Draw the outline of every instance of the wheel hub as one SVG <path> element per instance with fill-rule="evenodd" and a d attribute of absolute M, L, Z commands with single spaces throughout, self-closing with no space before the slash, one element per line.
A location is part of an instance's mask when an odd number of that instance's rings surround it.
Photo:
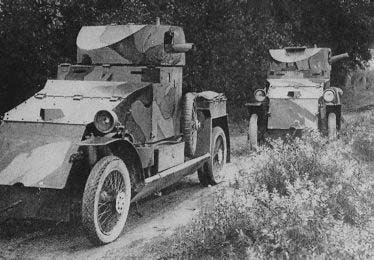
<path fill-rule="evenodd" d="M 121 214 L 124 211 L 126 203 L 126 194 L 123 192 L 119 192 L 116 197 L 116 209 L 117 213 Z"/>
<path fill-rule="evenodd" d="M 201 124 L 197 119 L 193 122 L 192 129 L 196 131 L 199 130 L 199 129 L 201 125 Z"/>
<path fill-rule="evenodd" d="M 223 150 L 221 149 L 219 149 L 217 155 L 218 163 L 221 164 L 223 160 Z"/>

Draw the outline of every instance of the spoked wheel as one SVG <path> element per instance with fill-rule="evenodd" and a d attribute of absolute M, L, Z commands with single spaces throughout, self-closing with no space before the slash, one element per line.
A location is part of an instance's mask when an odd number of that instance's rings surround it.
<path fill-rule="evenodd" d="M 336 114 L 334 113 L 329 113 L 328 118 L 328 139 L 331 140 L 335 140 L 337 137 L 337 131 L 336 118 Z"/>
<path fill-rule="evenodd" d="M 107 156 L 98 161 L 90 173 L 85 187 L 82 204 L 82 218 L 83 226 L 88 238 L 93 244 L 98 245 L 109 243 L 118 238 L 122 231 L 126 221 L 129 209 L 131 196 L 131 186 L 129 174 L 126 166 L 122 160 L 115 156 Z"/>
<path fill-rule="evenodd" d="M 256 114 L 252 114 L 250 118 L 248 132 L 248 140 L 250 147 L 250 149 L 255 150 L 258 148 L 258 115 Z"/>
<path fill-rule="evenodd" d="M 203 186 L 215 185 L 221 182 L 222 178 L 221 171 L 226 162 L 227 158 L 227 145 L 225 133 L 221 127 L 214 127 L 212 133 L 211 159 L 211 161 L 204 164 L 203 168 L 198 170 L 198 175 L 200 182 Z"/>
<path fill-rule="evenodd" d="M 197 133 L 200 125 L 197 114 L 197 110 L 195 100 L 195 95 L 192 93 L 186 93 L 184 97 L 183 103 L 182 118 L 182 124 L 183 138 L 185 142 L 185 149 L 186 155 L 193 158 L 196 152 L 197 142 Z"/>

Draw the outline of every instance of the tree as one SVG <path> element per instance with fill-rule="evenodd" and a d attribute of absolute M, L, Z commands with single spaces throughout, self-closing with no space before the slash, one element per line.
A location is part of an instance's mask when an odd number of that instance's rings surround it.
<path fill-rule="evenodd" d="M 195 43 L 197 50 L 187 55 L 188 62 L 186 67 L 184 80 L 192 90 L 198 91 L 208 89 L 225 92 L 229 99 L 240 105 L 251 97 L 253 90 L 263 86 L 265 82 L 269 49 L 295 45 L 318 46 L 331 47 L 334 53 L 349 52 L 352 58 L 342 66 L 334 68 L 335 72 L 360 65 L 371 57 L 367 49 L 373 43 L 374 13 L 374 2 L 366 0 L 349 1 L 344 0 L 188 0 L 72 0 L 0 0 L 0 46 L 1 62 L 0 111 L 4 112 L 39 90 L 47 79 L 55 76 L 57 64 L 64 62 L 74 63 L 76 56 L 75 40 L 81 26 L 85 25 L 140 23 L 154 23 L 156 17 L 160 17 L 162 23 L 184 26 L 187 41 Z"/>

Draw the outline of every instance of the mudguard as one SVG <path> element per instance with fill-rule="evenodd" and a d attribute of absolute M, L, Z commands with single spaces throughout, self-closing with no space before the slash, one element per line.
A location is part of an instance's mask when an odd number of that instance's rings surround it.
<path fill-rule="evenodd" d="M 142 174 L 142 169 L 153 165 L 153 147 L 150 146 L 146 148 L 144 147 L 135 147 L 133 143 L 125 139 L 119 138 L 113 138 L 103 136 L 105 137 L 94 137 L 80 142 L 78 146 L 94 146 L 92 147 L 108 146 L 116 156 L 118 156 L 126 162 L 129 163 L 131 162 L 134 163 L 134 167 L 138 171 L 133 174 Z"/>
<path fill-rule="evenodd" d="M 113 138 L 104 136 L 102 137 L 96 137 L 85 140 L 80 142 L 79 145 L 80 146 L 103 146 L 119 141 L 123 140 L 120 138 Z"/>
<path fill-rule="evenodd" d="M 11 185 L 18 184 L 27 187 L 49 188 L 60 189 L 65 187 L 72 165 L 70 161 L 70 156 L 78 151 L 78 147 L 77 143 L 80 141 L 85 129 L 85 125 L 75 125 L 22 122 L 3 122 L 0 128 L 0 185 Z"/>
<path fill-rule="evenodd" d="M 227 100 L 224 94 L 223 93 L 219 93 L 212 91 L 203 91 L 205 92 L 195 93 L 196 97 L 197 104 L 198 110 L 203 110 L 207 111 L 212 119 L 221 117 L 226 116 L 227 116 L 226 105 L 226 100 Z"/>

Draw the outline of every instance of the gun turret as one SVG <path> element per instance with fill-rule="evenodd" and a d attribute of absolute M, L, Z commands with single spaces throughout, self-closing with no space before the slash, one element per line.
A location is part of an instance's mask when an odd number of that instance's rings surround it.
<path fill-rule="evenodd" d="M 347 58 L 349 57 L 348 53 L 345 53 L 341 54 L 330 57 L 329 62 L 331 64 L 332 64 L 342 59 Z"/>
<path fill-rule="evenodd" d="M 103 64 L 150 65 L 164 65 L 168 66 L 173 65 L 185 66 L 185 52 L 189 51 L 193 45 L 185 42 L 185 36 L 182 28 L 177 26 L 165 25 L 159 25 L 159 18 L 155 25 L 137 25 L 133 24 L 119 25 L 95 26 L 84 26 L 79 33 L 77 39 L 77 59 L 79 63 L 86 63 L 90 59 L 92 64 Z"/>

